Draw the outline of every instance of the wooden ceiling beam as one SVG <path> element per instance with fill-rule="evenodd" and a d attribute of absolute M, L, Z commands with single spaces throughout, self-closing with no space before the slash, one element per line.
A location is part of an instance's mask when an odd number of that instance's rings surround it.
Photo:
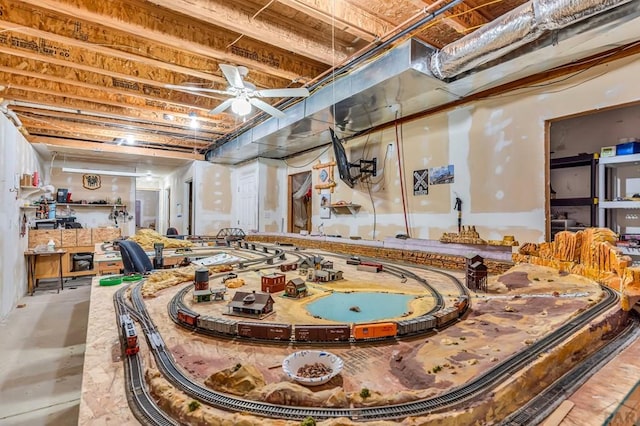
<path fill-rule="evenodd" d="M 160 149 L 156 149 L 128 146 L 120 146 L 97 142 L 83 141 L 55 137 L 35 136 L 31 138 L 30 143 L 35 144 L 42 144 L 54 147 L 60 147 L 84 150 L 91 152 L 107 152 L 121 154 L 126 154 L 162 158 L 193 160 L 204 160 L 204 154 L 189 152 L 169 151 Z"/>
<path fill-rule="evenodd" d="M 125 141 L 129 135 L 133 136 L 135 140 L 135 145 L 144 146 L 180 147 L 199 150 L 207 147 L 211 143 L 206 141 L 199 141 L 191 139 L 155 135 L 150 133 L 142 133 L 129 129 L 115 130 L 97 125 L 91 125 L 75 123 L 70 123 L 65 121 L 41 120 L 28 117 L 19 117 L 31 135 L 40 135 L 45 134 L 59 136 L 76 139 L 91 140 L 101 139 L 106 143 L 119 144 L 115 141 L 119 139 Z M 121 142 L 120 147 L 128 144 L 125 142 Z"/>
<path fill-rule="evenodd" d="M 322 42 L 312 29 L 307 30 L 301 29 L 299 23 L 281 23 L 265 18 L 265 12 L 254 17 L 255 13 L 244 7 L 239 6 L 237 2 L 222 0 L 153 0 L 154 4 L 165 8 L 235 32 L 241 35 L 249 37 L 255 40 L 259 40 L 274 46 L 286 46 L 288 50 L 298 55 L 311 58 L 321 63 L 330 64 L 334 62 L 341 62 L 349 56 L 348 47 L 337 42 L 333 44 Z"/>
<path fill-rule="evenodd" d="M 130 92 L 168 98 L 174 97 L 178 99 L 188 98 L 190 103 L 200 104 L 204 103 L 203 109 L 210 109 L 219 103 L 226 96 L 222 95 L 214 95 L 206 97 L 189 94 L 163 88 L 164 83 L 179 84 L 189 78 L 188 77 L 119 59 L 97 54 L 86 49 L 68 49 L 66 45 L 55 43 L 46 44 L 46 48 L 49 53 L 44 53 L 40 39 L 31 36 L 21 35 L 17 38 L 10 32 L 2 32 L 0 36 L 0 53 L 19 57 L 34 61 L 41 61 L 37 65 L 38 69 L 42 68 L 55 70 L 55 66 L 65 68 L 57 73 L 74 78 L 75 71 L 70 68 L 81 71 L 80 75 L 86 80 L 97 80 L 96 73 L 110 78 L 99 78 L 99 84 L 104 87 L 115 88 L 123 92 Z M 4 56 L 0 61 L 0 65 L 15 66 L 17 61 Z M 24 68 L 29 65 L 33 68 L 33 64 L 21 62 L 18 68 Z M 226 86 L 217 85 L 216 89 L 225 90 Z M 10 44 L 2 42 L 6 40 L 11 40 Z M 66 59 L 60 59 L 64 53 Z M 94 73 L 89 77 L 87 73 Z M 200 81 L 208 85 L 211 83 Z M 216 101 L 210 99 L 215 97 Z"/>
<path fill-rule="evenodd" d="M 184 137 L 204 140 L 219 137 L 219 133 L 210 131 L 206 128 L 199 127 L 195 130 L 190 128 L 172 125 L 151 124 L 137 121 L 133 122 L 126 120 L 120 120 L 112 118 L 81 115 L 68 112 L 38 110 L 33 108 L 15 106 L 10 107 L 20 118 L 27 117 L 44 120 L 52 119 L 53 120 L 70 121 L 84 123 L 98 123 L 103 126 L 107 127 L 122 128 L 129 128 L 139 132 L 162 133 L 173 135 L 176 137 Z"/>
<path fill-rule="evenodd" d="M 441 15 L 440 21 L 452 28 L 457 32 L 464 35 L 478 28 L 483 26 L 489 22 L 484 16 L 462 1 Z M 437 2 L 436 0 L 411 0 L 416 6 L 422 8 L 430 6 Z M 440 7 L 445 6 L 442 3 Z M 445 3 L 451 2 L 448 0 Z"/>
<path fill-rule="evenodd" d="M 165 124 L 177 124 L 181 122 L 188 127 L 192 116 L 214 129 L 224 131 L 231 128 L 231 120 L 224 114 L 213 116 L 208 114 L 208 109 L 195 106 L 176 105 L 149 97 L 122 94 L 112 89 L 105 88 L 101 89 L 97 86 L 83 85 L 58 80 L 54 80 L 47 76 L 0 66 L 0 83 L 10 90 L 4 93 L 5 97 L 11 99 L 9 94 L 11 89 L 25 90 L 35 93 L 46 93 L 54 96 L 64 94 L 69 98 L 117 107 L 123 106 L 151 111 L 158 113 L 158 117 L 155 121 Z M 164 114 L 171 116 L 174 120 L 166 120 Z M 182 117 L 181 121 L 175 118 Z M 16 70 L 19 74 L 13 74 Z"/>
<path fill-rule="evenodd" d="M 345 1 L 337 2 L 326 0 L 277 0 L 278 2 L 308 15 L 328 25 L 334 25 L 342 31 L 349 33 L 359 38 L 368 42 L 373 42 L 392 30 L 394 26 L 389 22 L 376 15 L 372 14 L 367 11 L 352 5 Z"/>
<path fill-rule="evenodd" d="M 33 6 L 60 13 L 93 23 L 101 28 L 111 28 L 138 37 L 143 36 L 155 44 L 160 44 L 214 58 L 218 60 L 247 66 L 251 70 L 255 70 L 278 76 L 293 81 L 311 78 L 328 68 L 320 61 L 309 59 L 307 55 L 291 55 L 289 49 L 266 45 L 264 42 L 243 38 L 233 44 L 240 34 L 221 27 L 215 27 L 166 10 L 161 9 L 148 2 L 142 3 L 130 0 L 111 0 L 107 2 L 97 2 L 93 0 L 22 0 L 21 3 L 29 6 L 23 8 L 22 13 L 32 13 Z"/>
<path fill-rule="evenodd" d="M 166 111 L 150 108 L 129 107 L 124 104 L 116 105 L 109 105 L 102 103 L 98 103 L 91 99 L 84 98 L 82 99 L 51 91 L 44 91 L 31 87 L 11 87 L 0 93 L 3 98 L 40 106 L 41 109 L 51 109 L 66 110 L 83 115 L 94 116 L 106 115 L 113 118 L 126 117 L 132 120 L 140 120 L 165 124 L 169 121 L 164 118 Z M 226 133 L 234 128 L 225 122 L 217 123 L 199 119 L 200 124 L 208 127 L 210 131 L 215 132 Z M 175 115 L 174 116 L 174 123 L 183 126 L 189 126 L 190 118 L 188 114 Z"/>
<path fill-rule="evenodd" d="M 26 14 L 21 7 L 8 7 L 12 0 L 0 0 L 0 8 L 4 13 L 0 15 L 0 28 L 40 38 L 38 45 L 55 42 L 67 45 L 67 49 L 75 47 L 89 50 L 96 53 L 125 60 L 192 77 L 188 81 L 199 80 L 218 83 L 226 88 L 227 83 L 219 68 L 219 61 L 200 55 L 191 54 L 182 50 L 158 44 L 150 44 L 148 40 L 119 31 L 106 28 L 52 11 L 28 6 L 32 11 Z M 254 71 L 251 76 L 252 83 L 262 88 L 281 87 L 287 85 L 291 80 Z"/>

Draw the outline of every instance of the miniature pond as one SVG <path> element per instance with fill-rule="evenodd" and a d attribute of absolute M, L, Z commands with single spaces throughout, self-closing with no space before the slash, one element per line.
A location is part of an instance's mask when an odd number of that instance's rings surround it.
<path fill-rule="evenodd" d="M 338 322 L 345 323 L 360 323 L 372 321 L 376 321 L 399 317 L 411 310 L 410 309 L 409 302 L 415 297 L 411 295 L 371 292 L 360 292 L 348 293 L 334 292 L 334 293 L 310 303 L 306 308 L 311 315 Z"/>

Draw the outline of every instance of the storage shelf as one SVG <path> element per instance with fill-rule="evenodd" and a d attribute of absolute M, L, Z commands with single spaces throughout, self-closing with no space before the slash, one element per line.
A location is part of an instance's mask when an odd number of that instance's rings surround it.
<path fill-rule="evenodd" d="M 610 157 L 604 157 L 600 159 L 600 164 L 611 167 L 615 167 L 619 165 L 632 165 L 636 163 L 640 164 L 640 154 L 633 154 L 631 155 L 622 155 Z"/>
<path fill-rule="evenodd" d="M 600 207 L 606 209 L 636 209 L 640 208 L 640 201 L 600 201 Z"/>
<path fill-rule="evenodd" d="M 580 154 L 576 156 L 558 158 L 550 159 L 550 168 L 554 169 L 572 167 L 587 166 L 591 165 L 594 160 L 598 160 L 599 156 L 599 153 L 588 154 Z"/>
<path fill-rule="evenodd" d="M 570 198 L 550 199 L 550 206 L 583 206 L 598 205 L 598 199 L 589 197 L 579 197 L 577 198 Z"/>
<path fill-rule="evenodd" d="M 581 193 L 587 193 L 591 196 L 581 197 L 566 197 L 550 199 L 549 203 L 551 207 L 589 207 L 589 223 L 585 224 L 589 226 L 594 226 L 598 219 L 598 205 L 599 201 L 596 184 L 599 159 L 599 153 L 584 153 L 568 157 L 554 158 L 550 159 L 549 166 L 551 170 L 578 167 L 589 167 L 588 193 L 586 190 Z M 551 227 L 551 237 L 559 229 Z M 550 179 L 550 186 L 553 187 L 553 179 Z"/>
<path fill-rule="evenodd" d="M 355 215 L 360 208 L 362 206 L 355 204 L 333 204 L 328 207 L 333 210 L 336 214 L 347 213 L 347 212 L 353 215 Z"/>

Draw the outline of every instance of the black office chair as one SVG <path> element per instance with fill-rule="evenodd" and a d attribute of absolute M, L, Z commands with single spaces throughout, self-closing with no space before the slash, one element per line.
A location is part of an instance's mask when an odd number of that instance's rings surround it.
<path fill-rule="evenodd" d="M 184 239 L 184 236 L 179 235 L 179 234 L 178 230 L 174 227 L 169 227 L 166 232 L 166 236 L 167 238 L 180 239 Z"/>
<path fill-rule="evenodd" d="M 138 273 L 146 273 L 154 270 L 153 265 L 149 257 L 139 244 L 131 240 L 123 240 L 119 242 L 119 247 L 123 263 L 125 274 Z"/>

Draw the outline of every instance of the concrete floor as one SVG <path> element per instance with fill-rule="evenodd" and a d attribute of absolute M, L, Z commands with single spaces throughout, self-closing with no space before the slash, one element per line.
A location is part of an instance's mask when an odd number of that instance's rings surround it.
<path fill-rule="evenodd" d="M 0 425 L 38 426 L 43 425 L 77 425 L 81 388 L 91 285 L 91 276 L 66 281 L 62 292 L 57 292 L 58 281 L 43 281 L 33 296 L 26 296 L 19 301 L 16 309 L 0 325 L 0 376 Z"/>

